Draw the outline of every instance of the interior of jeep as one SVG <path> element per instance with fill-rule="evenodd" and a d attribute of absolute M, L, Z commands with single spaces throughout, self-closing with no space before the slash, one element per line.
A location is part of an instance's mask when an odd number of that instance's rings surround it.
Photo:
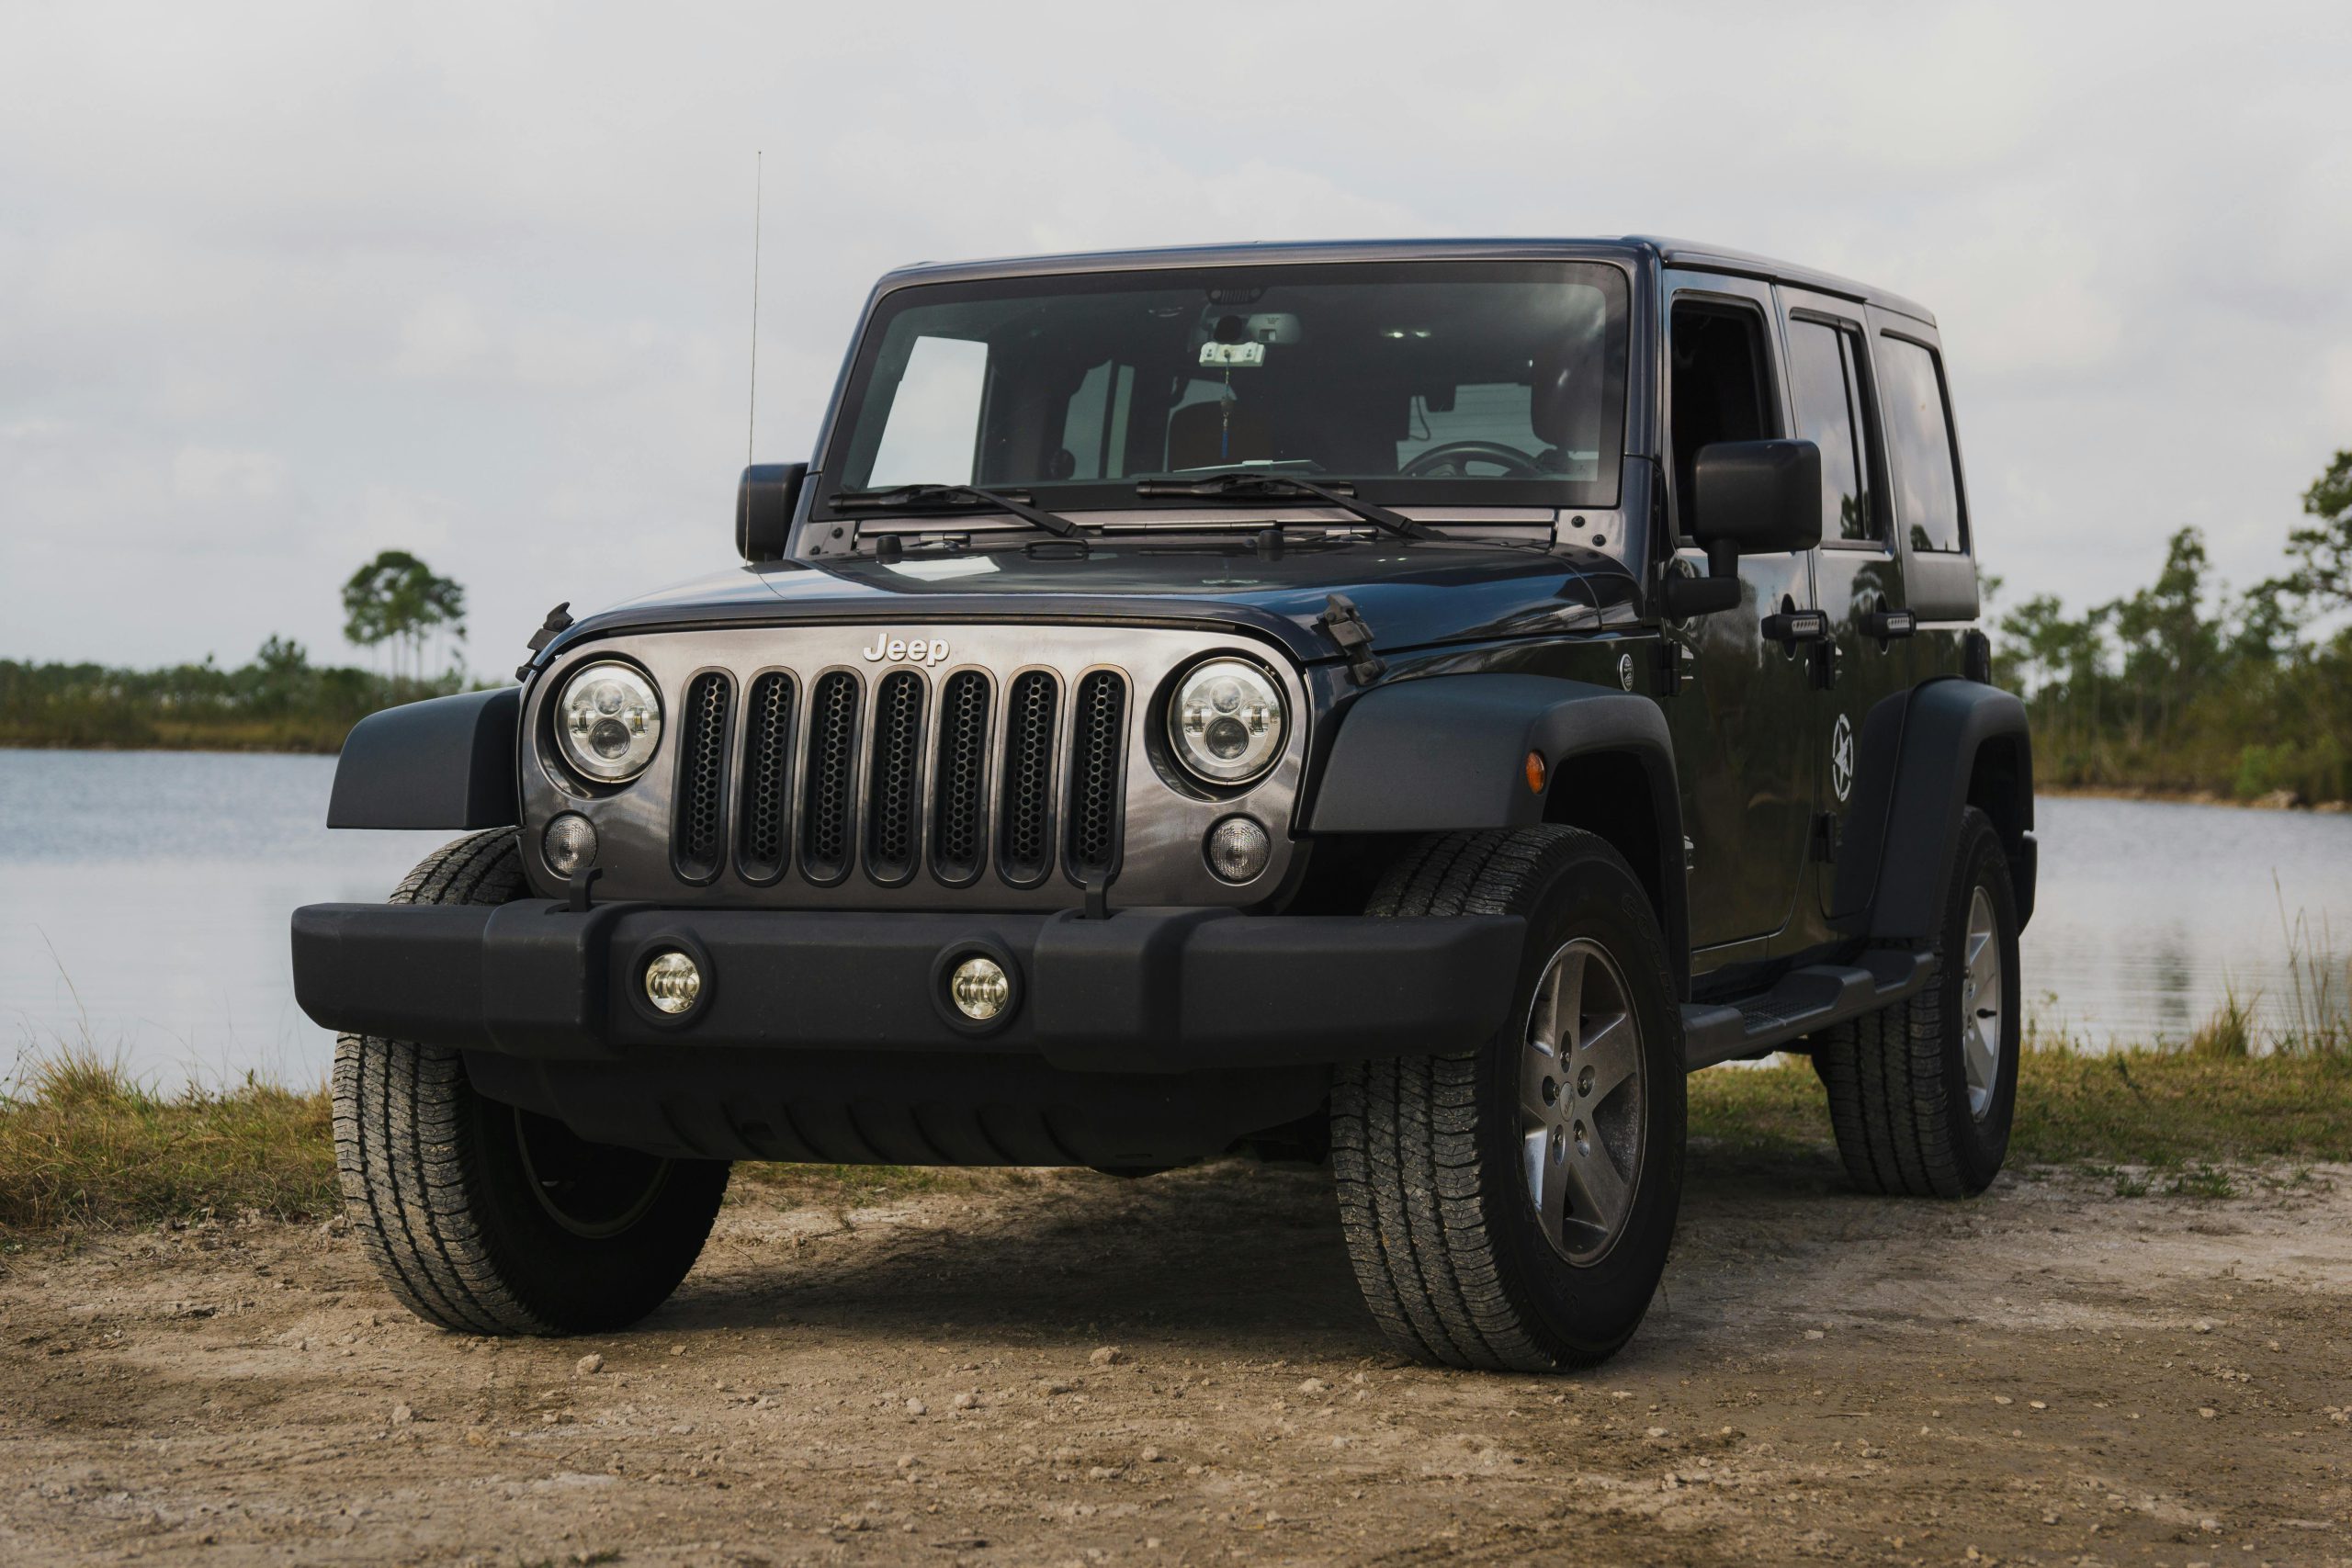
<path fill-rule="evenodd" d="M 1321 477 L 1480 484 L 1507 480 L 1614 489 L 1623 427 L 1623 281 L 1611 268 L 1560 264 L 1439 264 L 1259 271 L 1174 285 L 1165 273 L 917 288 L 888 315 L 850 400 L 842 488 L 855 491 L 928 482 L 1022 488 L 1115 486 L 1127 504 L 1136 480 L 1254 468 Z"/>
<path fill-rule="evenodd" d="M 1697 454 L 1707 444 L 1767 439 L 1780 433 L 1769 398 L 1761 316 L 1752 310 L 1710 302 L 1684 301 L 1675 304 L 1670 319 L 1670 437 L 1677 502 L 1684 506 L 1692 492 Z"/>

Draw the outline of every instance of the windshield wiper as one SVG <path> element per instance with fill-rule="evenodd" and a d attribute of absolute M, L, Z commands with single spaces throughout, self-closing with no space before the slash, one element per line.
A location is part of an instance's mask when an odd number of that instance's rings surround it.
<path fill-rule="evenodd" d="M 1066 518 L 1034 506 L 1018 495 L 964 484 L 920 483 L 871 491 L 837 492 L 831 500 L 835 510 L 866 510 L 990 505 L 1057 536 L 1075 539 L 1083 536 L 1080 525 Z"/>
<path fill-rule="evenodd" d="M 1238 471 L 1182 479 L 1148 479 L 1137 482 L 1136 492 L 1140 497 L 1237 500 L 1311 497 L 1333 505 L 1396 536 L 1424 540 L 1443 537 L 1437 532 L 1388 509 L 1358 499 L 1348 493 L 1290 475 Z"/>

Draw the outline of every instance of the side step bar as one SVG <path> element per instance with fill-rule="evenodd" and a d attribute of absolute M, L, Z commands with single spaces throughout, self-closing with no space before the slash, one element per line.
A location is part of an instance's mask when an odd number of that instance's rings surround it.
<path fill-rule="evenodd" d="M 1862 966 L 1816 965 L 1792 970 L 1768 991 L 1733 1003 L 1692 1003 L 1682 1006 L 1687 1071 L 1694 1071 L 1726 1061 L 1762 1055 L 1799 1036 L 1909 998 L 1925 987 L 1936 968 L 1931 953 L 1891 949 L 1869 950 L 1860 955 Z"/>

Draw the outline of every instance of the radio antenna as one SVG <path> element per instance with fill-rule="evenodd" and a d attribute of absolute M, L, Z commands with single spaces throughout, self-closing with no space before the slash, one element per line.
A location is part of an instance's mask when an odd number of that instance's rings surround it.
<path fill-rule="evenodd" d="M 754 248 L 752 288 L 749 406 L 747 416 L 747 467 L 753 461 L 756 427 L 757 333 L 759 309 L 761 210 L 763 178 L 763 152 L 755 151 L 755 197 Z"/>

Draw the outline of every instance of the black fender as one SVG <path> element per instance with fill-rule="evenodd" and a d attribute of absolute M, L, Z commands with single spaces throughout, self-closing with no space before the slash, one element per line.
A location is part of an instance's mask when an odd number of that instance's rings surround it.
<path fill-rule="evenodd" d="M 1875 942 L 1917 945 L 1931 941 L 1945 901 L 1954 843 L 1964 807 L 1975 804 L 1990 816 L 2008 855 L 2020 926 L 2030 919 L 2034 902 L 2036 874 L 2030 727 L 2026 708 L 2015 694 L 1967 679 L 1940 679 L 1881 704 L 1866 717 L 1858 752 L 1856 800 L 1838 869 L 1838 906 L 1867 886 L 1867 933 Z"/>
<path fill-rule="evenodd" d="M 1668 724 L 1655 701 L 1608 687 L 1551 676 L 1513 673 L 1461 673 L 1405 680 L 1373 688 L 1342 712 L 1306 824 L 1310 835 L 1418 833 L 1501 829 L 1577 819 L 1576 802 L 1560 800 L 1560 788 L 1574 789 L 1577 764 L 1606 757 L 1631 759 L 1645 784 L 1655 839 L 1646 852 L 1620 844 L 1653 896 L 1678 986 L 1688 984 L 1688 922 L 1679 791 Z M 1540 794 L 1530 788 L 1525 761 L 1531 751 L 1543 756 L 1547 778 L 1563 783 Z"/>
<path fill-rule="evenodd" d="M 329 828 L 470 829 L 515 825 L 520 818 L 517 769 L 520 688 L 512 686 L 420 701 L 387 709 L 362 718 L 344 741 L 326 818 Z"/>

